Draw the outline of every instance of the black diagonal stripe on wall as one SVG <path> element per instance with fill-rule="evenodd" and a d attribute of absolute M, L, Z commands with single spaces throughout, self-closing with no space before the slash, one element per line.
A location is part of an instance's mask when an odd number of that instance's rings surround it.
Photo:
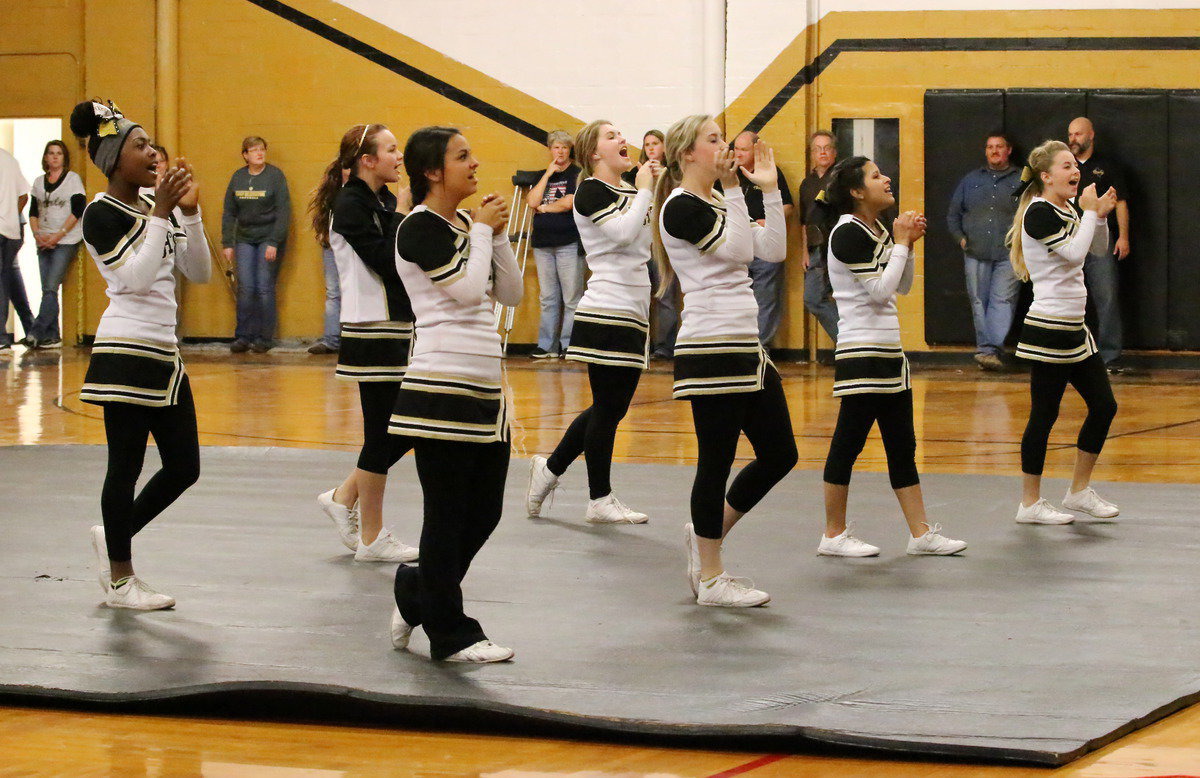
<path fill-rule="evenodd" d="M 278 0 L 247 0 L 252 4 L 278 16 L 386 69 L 434 92 L 540 144 L 544 144 L 548 134 L 546 130 L 524 120 L 388 54 Z"/>
<path fill-rule="evenodd" d="M 1056 37 L 1034 38 L 923 38 L 847 39 L 835 41 L 811 62 L 800 69 L 775 96 L 751 120 L 744 129 L 756 132 L 761 130 L 803 87 L 812 83 L 842 53 L 894 53 L 962 51 L 1157 51 L 1200 50 L 1200 37 Z"/>

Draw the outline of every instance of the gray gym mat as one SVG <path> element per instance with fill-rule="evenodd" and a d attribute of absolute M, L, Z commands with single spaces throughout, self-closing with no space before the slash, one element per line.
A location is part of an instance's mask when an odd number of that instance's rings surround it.
<path fill-rule="evenodd" d="M 136 613 L 107 610 L 95 578 L 87 526 L 96 523 L 106 454 L 101 446 L 0 447 L 0 576 L 0 694 L 97 702 L 145 702 L 227 690 L 297 695 L 295 713 L 303 717 L 314 692 L 365 704 L 469 709 L 497 719 L 576 725 L 597 730 L 689 736 L 708 746 L 719 736 L 756 735 L 779 738 L 778 748 L 800 748 L 813 741 L 919 754 L 948 754 L 1059 765 L 1200 698 L 1199 528 L 1193 518 L 1200 490 L 1190 485 L 1111 484 L 1102 491 L 1124 509 L 1121 523 L 1029 528 L 1012 523 L 1019 482 L 1008 477 L 926 476 L 929 513 L 971 546 L 961 558 L 906 557 L 905 533 L 885 475 L 857 473 L 850 503 L 858 535 L 885 548 L 881 558 L 858 560 L 819 558 L 813 553 L 823 523 L 818 472 L 793 472 L 739 527 L 726 545 L 729 570 L 752 577 L 775 598 L 767 608 L 737 611 L 695 606 L 685 581 L 682 539 L 692 468 L 618 464 L 613 479 L 621 499 L 653 516 L 646 527 L 597 527 L 584 524 L 584 463 L 576 463 L 545 520 L 530 521 L 522 513 L 527 461 L 513 459 L 504 520 L 466 579 L 468 608 L 495 641 L 516 648 L 516 662 L 471 668 L 430 662 L 419 629 L 411 653 L 392 651 L 388 639 L 393 566 L 354 564 L 312 498 L 338 481 L 355 458 L 349 453 L 287 449 L 205 448 L 202 481 L 134 542 L 139 574 L 180 602 L 172 612 Z M 400 538 L 416 542 L 421 500 L 411 457 L 396 466 L 388 487 L 388 523 Z"/>

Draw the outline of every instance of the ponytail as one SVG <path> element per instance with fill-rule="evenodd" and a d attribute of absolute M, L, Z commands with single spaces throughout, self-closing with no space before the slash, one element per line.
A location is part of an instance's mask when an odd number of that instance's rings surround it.
<path fill-rule="evenodd" d="M 1006 236 L 1006 243 L 1009 248 L 1010 263 L 1017 278 L 1024 282 L 1031 278 L 1024 258 L 1022 240 L 1024 217 L 1033 198 L 1042 194 L 1044 186 L 1040 176 L 1041 173 L 1050 171 L 1055 157 L 1063 151 L 1070 151 L 1069 147 L 1060 141 L 1050 140 L 1042 143 L 1030 153 L 1027 164 L 1022 173 L 1022 189 L 1012 224 Z"/>
<path fill-rule="evenodd" d="M 655 296 L 661 299 L 674 282 L 675 276 L 662 240 L 661 229 L 661 218 L 662 208 L 671 191 L 682 183 L 683 173 L 683 155 L 694 147 L 702 126 L 714 117 L 706 114 L 695 114 L 677 121 L 667 131 L 664 142 L 663 170 L 655 184 L 652 208 L 652 256 L 660 275 L 660 285 Z"/>

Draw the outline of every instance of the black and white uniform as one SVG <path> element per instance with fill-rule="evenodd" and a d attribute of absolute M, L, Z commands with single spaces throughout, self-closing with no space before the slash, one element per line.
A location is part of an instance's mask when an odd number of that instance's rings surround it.
<path fill-rule="evenodd" d="M 909 364 L 902 349 L 896 295 L 911 291 L 914 271 L 910 248 L 894 244 L 890 232 L 877 220 L 873 228 L 854 215 L 843 215 L 830 233 L 828 245 L 828 271 L 839 316 L 833 395 L 841 398 L 839 414 L 825 467 L 824 480 L 830 484 L 849 485 L 853 466 L 873 425 L 878 421 L 886 452 L 891 485 L 895 490 L 920 483 L 915 463 L 915 437 Z"/>
<path fill-rule="evenodd" d="M 574 198 L 574 217 L 591 275 L 574 317 L 574 327 L 566 358 L 587 363 L 593 404 L 574 419 L 546 464 L 559 477 L 582 452 L 587 462 L 590 497 L 596 500 L 612 492 L 610 479 L 612 454 L 617 427 L 627 412 L 643 369 L 647 366 L 649 349 L 649 306 L 652 293 L 648 269 L 652 231 L 650 220 L 651 190 L 610 185 L 596 178 L 588 178 L 579 185 Z"/>
<path fill-rule="evenodd" d="M 780 192 L 764 193 L 766 227 L 750 221 L 740 186 L 722 195 L 713 190 L 710 201 L 678 187 L 665 200 L 659 217 L 663 245 L 683 292 L 682 321 L 675 350 L 674 398 L 691 400 L 698 445 L 697 471 L 691 494 L 691 513 L 696 534 L 709 539 L 721 539 L 724 503 L 747 513 L 796 463 L 797 453 L 782 383 L 758 338 L 758 308 L 747 269 L 755 257 L 774 262 L 784 261 L 786 250 L 786 229 Z M 742 469 L 725 494 L 739 435 L 745 432 L 757 458 Z"/>
<path fill-rule="evenodd" d="M 363 180 L 352 174 L 334 199 L 329 237 L 338 270 L 341 288 L 341 338 L 336 377 L 358 383 L 363 420 L 363 443 L 357 463 L 359 470 L 382 475 L 412 448 L 411 440 L 389 434 L 388 424 L 411 352 L 413 336 L 412 311 L 408 296 L 397 272 L 394 257 L 394 237 L 398 222 L 396 196 L 385 186 L 374 192 Z"/>
<path fill-rule="evenodd" d="M 1040 197 L 1033 198 L 1023 216 L 1021 237 L 1023 254 L 1034 290 L 1034 299 L 1024 320 L 1016 354 L 1031 361 L 1031 413 L 1022 441 L 1022 472 L 1040 476 L 1044 467 L 1046 447 L 1067 383 L 1072 383 L 1085 401 L 1088 413 L 1076 443 L 1080 450 L 1099 455 L 1117 408 L 1105 367 L 1085 320 L 1087 294 L 1084 279 L 1084 263 L 1088 253 L 1107 250 L 1109 236 L 1107 223 L 1093 211 L 1083 211 L 1073 199 L 1063 209 Z"/>
<path fill-rule="evenodd" d="M 83 218 L 83 240 L 107 286 L 108 305 L 101 317 L 80 399 L 103 407 L 108 448 L 108 468 L 101 501 L 109 558 L 118 562 L 131 559 L 130 538 L 166 508 L 199 477 L 199 449 L 194 402 L 176 339 L 177 314 L 174 271 L 177 267 L 188 279 L 201 284 L 211 277 L 211 263 L 200 214 L 164 219 L 152 216 L 154 197 L 141 194 L 137 208 L 102 193 L 86 208 Z M 150 434 L 158 446 L 162 467 L 134 500 L 134 492 Z"/>
<path fill-rule="evenodd" d="M 429 637 L 433 659 L 441 659 L 486 638 L 478 622 L 463 613 L 461 582 L 471 562 L 500 520 L 509 456 L 509 413 L 503 385 L 501 339 L 497 330 L 492 301 L 511 306 L 519 304 L 524 283 L 506 233 L 495 235 L 488 225 L 472 223 L 466 211 L 460 211 L 453 223 L 421 204 L 403 220 L 396 235 L 395 264 L 411 300 L 416 326 L 415 346 L 390 422 L 391 432 L 415 438 L 416 464 L 425 499 L 420 567 L 399 566 L 393 587 L 401 615 L 410 625 L 422 625 Z"/>

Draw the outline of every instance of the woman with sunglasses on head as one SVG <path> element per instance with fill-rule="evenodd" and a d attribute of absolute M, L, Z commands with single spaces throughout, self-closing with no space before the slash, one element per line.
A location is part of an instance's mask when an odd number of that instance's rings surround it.
<path fill-rule="evenodd" d="M 388 471 L 413 445 L 409 439 L 388 434 L 388 423 L 410 355 L 412 340 L 412 308 L 394 263 L 393 244 L 398 221 L 396 196 L 387 186 L 398 181 L 401 158 L 396 139 L 385 125 L 373 123 L 353 126 L 342 136 L 338 156 L 328 164 L 311 202 L 312 225 L 319 241 L 328 242 L 334 253 L 341 285 L 341 339 L 336 376 L 358 384 L 363 420 L 363 443 L 356 467 L 338 487 L 318 495 L 319 506 L 333 522 L 345 547 L 355 552 L 355 560 L 365 562 L 415 562 L 419 550 L 399 542 L 383 524 L 383 502 Z"/>

